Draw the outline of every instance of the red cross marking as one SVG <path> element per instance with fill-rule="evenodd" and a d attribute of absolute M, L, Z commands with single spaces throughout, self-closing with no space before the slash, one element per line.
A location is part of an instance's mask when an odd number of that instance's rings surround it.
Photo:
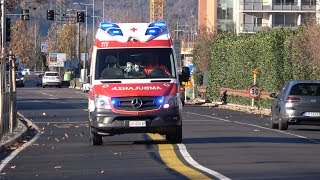
<path fill-rule="evenodd" d="M 135 32 L 137 29 L 134 27 L 130 29 L 131 31 Z"/>

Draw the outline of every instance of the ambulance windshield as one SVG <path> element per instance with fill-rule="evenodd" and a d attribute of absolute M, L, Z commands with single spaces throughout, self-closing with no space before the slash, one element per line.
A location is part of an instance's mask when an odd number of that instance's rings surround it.
<path fill-rule="evenodd" d="M 171 48 L 135 48 L 133 49 L 101 49 L 97 50 L 96 63 L 95 79 L 131 79 L 154 78 L 175 78 L 176 74 L 175 73 L 174 57 Z"/>

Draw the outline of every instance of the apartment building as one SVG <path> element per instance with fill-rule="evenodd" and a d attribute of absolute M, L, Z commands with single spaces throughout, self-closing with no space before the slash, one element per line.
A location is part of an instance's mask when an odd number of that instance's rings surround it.
<path fill-rule="evenodd" d="M 317 13 L 319 9 L 319 0 L 235 0 L 233 3 L 233 16 L 234 28 L 237 33 L 254 33 L 264 28 L 272 28 L 280 26 L 290 28 L 295 28 L 300 25 L 306 22 L 311 17 L 315 17 L 319 18 Z"/>

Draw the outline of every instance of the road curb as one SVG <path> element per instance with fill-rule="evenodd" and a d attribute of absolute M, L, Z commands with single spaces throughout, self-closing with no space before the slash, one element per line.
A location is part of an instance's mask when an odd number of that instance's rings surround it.
<path fill-rule="evenodd" d="M 18 118 L 17 126 L 13 132 L 11 133 L 7 133 L 1 138 L 0 149 L 1 151 L 6 147 L 11 145 L 18 141 L 23 135 L 24 134 L 26 133 L 28 128 L 27 127 L 25 124 L 23 124 L 19 118 L 20 117 L 16 117 Z"/>
<path fill-rule="evenodd" d="M 222 109 L 226 109 L 238 111 L 244 112 L 250 114 L 268 115 L 270 115 L 271 112 L 270 109 L 261 108 L 255 107 L 253 108 L 250 106 L 241 105 L 229 103 L 225 103 L 225 104 L 221 102 L 208 102 L 201 101 L 197 102 L 190 102 L 186 104 L 189 105 L 194 105 L 206 107 L 216 107 Z"/>

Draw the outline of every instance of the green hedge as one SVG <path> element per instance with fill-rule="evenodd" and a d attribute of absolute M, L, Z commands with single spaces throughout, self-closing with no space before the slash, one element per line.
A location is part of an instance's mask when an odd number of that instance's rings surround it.
<path fill-rule="evenodd" d="M 320 78 L 318 74 L 309 62 L 312 62 L 305 49 L 306 39 L 304 36 L 305 28 L 301 27 L 295 31 L 283 28 L 274 29 L 269 31 L 262 31 L 252 35 L 221 34 L 211 41 L 211 52 L 208 64 L 209 78 L 208 97 L 212 100 L 218 100 L 220 96 L 217 90 L 221 87 L 237 89 L 246 89 L 253 84 L 253 71 L 256 67 L 259 71 L 257 79 L 257 83 L 260 87 L 262 91 L 273 92 L 280 90 L 284 83 L 291 79 L 315 79 Z M 250 98 L 238 97 L 234 97 L 228 96 L 228 102 L 248 105 L 251 104 Z M 258 99 L 255 105 L 259 107 L 270 107 L 271 100 L 263 99 Z M 196 65 L 202 60 L 199 56 L 199 46 L 196 46 L 194 52 L 194 64 Z M 200 76 L 202 72 L 196 72 L 196 77 Z"/>

